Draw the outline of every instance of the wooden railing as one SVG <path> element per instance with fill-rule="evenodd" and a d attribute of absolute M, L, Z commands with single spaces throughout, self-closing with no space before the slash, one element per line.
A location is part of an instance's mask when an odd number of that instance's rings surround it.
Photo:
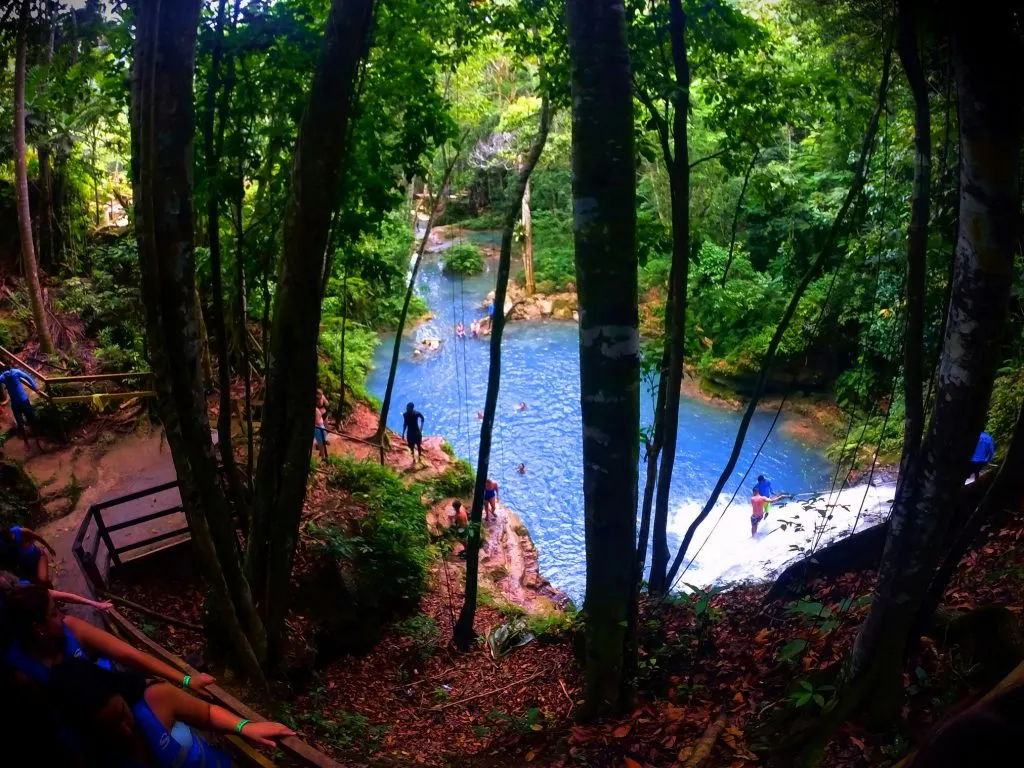
<path fill-rule="evenodd" d="M 40 394 L 50 401 L 56 403 L 90 402 L 98 398 L 105 402 L 155 396 L 155 384 L 152 372 L 128 372 L 48 377 L 0 345 L 0 356 L 24 370 L 38 380 Z M 68 386 L 89 386 L 102 382 L 115 382 L 122 383 L 127 380 L 138 380 L 144 382 L 144 388 L 120 392 L 91 392 L 87 394 L 61 395 L 54 392 L 55 388 L 59 389 Z"/>
<path fill-rule="evenodd" d="M 76 534 L 72 547 L 73 555 L 95 595 L 102 595 L 107 593 L 106 572 L 111 564 L 121 565 L 121 554 L 189 533 L 188 527 L 163 533 L 121 547 L 114 544 L 111 533 L 147 523 L 181 512 L 181 504 L 173 504 L 163 509 L 129 520 L 111 525 L 104 520 L 103 512 L 119 505 L 167 492 L 178 487 L 177 480 L 105 501 L 90 507 Z M 110 611 L 105 617 L 110 630 L 132 645 L 160 659 L 185 674 L 194 675 L 200 674 L 186 662 L 155 642 L 117 611 Z M 279 740 L 279 747 L 289 765 L 310 766 L 314 768 L 341 768 L 340 764 L 296 737 Z M 267 767 L 276 765 L 239 737 L 229 735 L 222 737 L 225 746 L 231 750 L 239 765 Z M 218 686 L 212 686 L 206 689 L 211 700 L 242 718 L 256 722 L 267 720 Z M 99 552 L 101 542 L 106 552 Z M 89 536 L 95 527 L 95 535 Z"/>

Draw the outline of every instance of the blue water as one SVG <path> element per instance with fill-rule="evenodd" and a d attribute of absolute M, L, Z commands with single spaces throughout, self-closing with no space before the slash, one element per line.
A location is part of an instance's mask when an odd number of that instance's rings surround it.
<path fill-rule="evenodd" d="M 578 328 L 574 322 L 549 321 L 508 324 L 505 329 L 501 385 L 489 473 L 500 484 L 502 500 L 522 518 L 538 547 L 540 572 L 579 603 L 585 587 L 581 416 L 579 398 Z M 483 409 L 488 369 L 489 339 L 457 339 L 454 326 L 487 315 L 480 305 L 494 286 L 496 264 L 489 260 L 486 274 L 464 280 L 443 276 L 437 255 L 422 265 L 417 290 L 436 316 L 404 339 L 388 425 L 399 432 L 405 403 L 413 401 L 426 418 L 425 434 L 444 435 L 458 454 L 476 465 L 480 424 L 475 415 Z M 670 545 L 674 554 L 682 533 L 708 496 L 730 453 L 741 413 L 684 397 L 680 409 L 680 431 L 672 487 L 673 518 L 670 524 Z M 789 548 L 781 535 L 770 539 L 774 554 L 761 558 L 766 549 L 749 550 L 761 542 L 749 540 L 749 491 L 743 490 L 729 513 L 726 528 L 713 534 L 722 546 L 708 546 L 715 562 L 700 556 L 685 580 L 700 582 L 755 575 L 760 567 L 771 567 Z M 830 484 L 832 467 L 820 453 L 787 436 L 777 426 L 745 483 L 750 486 L 760 472 L 772 480 L 775 490 L 796 493 L 821 490 Z M 737 471 L 726 487 L 727 495 L 734 490 L 770 425 L 772 413 L 755 415 Z M 383 396 L 394 339 L 383 339 L 369 383 L 370 392 Z M 413 348 L 427 336 L 444 340 L 439 351 L 414 357 Z M 643 386 L 642 419 L 648 424 L 652 421 L 653 398 Z M 739 537 L 744 548 L 734 547 L 724 537 Z M 694 548 L 703 540 L 705 525 L 696 537 Z M 521 461 L 528 469 L 524 476 L 516 471 Z M 521 413 L 515 409 L 521 401 L 529 406 Z M 777 532 L 767 527 L 758 536 Z M 641 494 L 645 468 L 641 465 Z"/>

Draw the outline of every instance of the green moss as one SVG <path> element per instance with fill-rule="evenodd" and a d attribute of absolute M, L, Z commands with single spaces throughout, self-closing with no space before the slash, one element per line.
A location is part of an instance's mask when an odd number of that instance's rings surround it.
<path fill-rule="evenodd" d="M 24 322 L 13 316 L 10 315 L 0 316 L 0 345 L 12 351 L 16 352 L 24 346 L 28 339 L 29 335 L 27 326 Z"/>

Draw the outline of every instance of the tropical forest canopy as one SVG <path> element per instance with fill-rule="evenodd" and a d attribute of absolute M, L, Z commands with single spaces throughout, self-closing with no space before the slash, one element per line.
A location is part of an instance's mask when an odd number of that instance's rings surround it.
<path fill-rule="evenodd" d="M 339 424 L 362 408 L 383 412 L 368 443 L 384 465 L 394 370 L 382 403 L 365 388 L 376 348 L 429 313 L 414 284 L 432 231 L 501 233 L 496 255 L 465 238 L 447 253 L 446 272 L 474 276 L 495 262 L 495 306 L 533 295 L 571 302 L 580 323 L 587 592 L 579 620 L 582 718 L 620 716 L 654 688 L 643 621 L 659 621 L 697 527 L 707 518 L 733 469 L 751 417 L 762 398 L 833 403 L 839 408 L 827 454 L 843 471 L 900 470 L 892 512 L 862 569 L 878 579 L 830 666 L 816 654 L 785 725 L 766 718 L 790 751 L 823 749 L 841 722 L 868 712 L 876 724 L 901 710 L 904 666 L 983 523 L 1019 497 L 1012 471 L 992 475 L 984 500 L 961 491 L 979 432 L 993 436 L 997 460 L 1019 455 L 1024 381 L 1020 169 L 1022 23 L 1020 12 L 955 3 L 783 0 L 204 0 L 127 2 L 16 0 L 0 13 L 0 255 L 0 347 L 71 373 L 155 372 L 151 417 L 166 431 L 212 612 L 204 617 L 228 664 L 264 693 L 288 664 L 293 569 L 303 565 L 310 529 L 321 554 L 349 564 L 355 592 L 381 593 L 335 623 L 370 617 L 381 626 L 418 609 L 433 561 L 421 500 L 384 468 L 332 464 L 329 489 L 373 501 L 360 531 L 308 523 L 313 392 L 320 388 Z M 678 394 L 686 378 L 746 409 L 731 461 L 677 552 L 666 535 L 676 445 L 699 439 L 679 417 Z M 457 465 L 424 499 L 465 498 L 469 515 L 464 603 L 450 639 L 465 653 L 477 638 L 477 568 L 506 316 L 498 311 L 491 322 L 488 391 L 474 466 Z M 708 602 L 697 601 L 693 654 L 709 636 Z M 815 640 L 802 637 L 779 664 L 796 663 Z M 640 419 L 640 387 L 653 394 L 654 417 Z M 84 407 L 56 415 L 65 422 L 92 418 Z"/>

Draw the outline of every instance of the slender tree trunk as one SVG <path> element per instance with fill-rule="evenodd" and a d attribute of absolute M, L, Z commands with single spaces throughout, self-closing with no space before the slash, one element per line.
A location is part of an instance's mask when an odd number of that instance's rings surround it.
<path fill-rule="evenodd" d="M 201 298 L 198 289 L 198 282 L 194 283 L 193 297 L 198 334 L 198 339 L 202 369 L 201 383 L 204 393 L 212 391 L 214 378 L 212 358 L 209 347 L 209 339 L 205 321 Z"/>
<path fill-rule="evenodd" d="M 536 291 L 534 272 L 533 249 L 533 242 L 530 185 L 528 181 L 524 191 L 522 203 L 523 247 L 523 262 L 525 277 L 525 288 L 527 295 L 532 296 Z"/>
<path fill-rule="evenodd" d="M 232 502 L 243 517 L 247 517 L 246 495 L 240 481 L 234 454 L 232 431 L 231 367 L 225 317 L 220 222 L 220 171 L 224 132 L 227 116 L 229 89 L 225 85 L 222 99 L 218 100 L 222 88 L 223 38 L 227 12 L 227 0 L 218 0 L 209 77 L 204 102 L 203 136 L 205 159 L 207 232 L 211 271 L 212 290 L 211 317 L 217 348 L 219 387 L 218 446 Z M 215 123 L 219 120 L 221 128 L 215 132 Z"/>
<path fill-rule="evenodd" d="M 653 594 L 664 594 L 668 591 L 667 570 L 670 556 L 667 538 L 667 528 L 672 477 L 676 452 L 685 340 L 689 257 L 689 181 L 690 171 L 687 141 L 690 74 L 687 52 L 686 27 L 687 18 L 680 0 L 670 0 L 670 33 L 674 74 L 678 94 L 673 117 L 673 137 L 674 149 L 670 172 L 673 248 L 671 275 L 670 301 L 666 306 L 666 335 L 664 356 L 668 363 L 665 373 L 664 436 L 660 458 L 652 535 L 652 560 L 648 589 Z"/>
<path fill-rule="evenodd" d="M 723 273 L 721 281 L 721 288 L 725 286 L 734 256 L 740 214 L 747 189 L 752 172 L 755 166 L 761 150 L 758 147 L 754 152 L 748 165 L 744 177 L 740 192 L 735 207 L 731 230 L 730 243 L 727 260 Z"/>
<path fill-rule="evenodd" d="M 870 119 L 859 157 L 854 169 L 854 176 L 847 194 L 833 221 L 820 252 L 804 274 L 796 288 L 768 346 L 753 393 L 741 421 L 730 457 L 717 482 L 708 501 L 688 528 L 668 574 L 668 585 L 673 583 L 698 527 L 707 517 L 717 502 L 721 492 L 736 466 L 750 424 L 764 389 L 772 365 L 783 337 L 802 297 L 812 281 L 832 257 L 840 233 L 846 223 L 846 217 L 851 207 L 864 185 L 867 162 L 876 134 L 888 90 L 891 62 L 891 48 L 885 48 L 882 74 L 875 111 Z"/>
<path fill-rule="evenodd" d="M 958 90 L 961 140 L 961 199 L 955 277 L 935 400 L 931 417 L 912 476 L 902 483 L 895 500 L 871 610 L 861 628 L 851 654 L 850 676 L 856 689 L 862 690 L 877 720 L 898 714 L 904 654 L 910 630 L 936 567 L 957 496 L 968 473 L 970 457 L 984 423 L 1000 353 L 1001 339 L 1007 314 L 1019 204 L 1020 119 L 1019 102 L 1006 96 L 1004 79 L 1022 55 L 1013 35 L 1012 11 L 994 5 L 959 7 L 952 33 Z"/>
<path fill-rule="evenodd" d="M 266 622 L 271 649 L 276 653 L 280 649 L 287 607 L 288 588 L 308 476 L 313 427 L 313 408 L 317 377 L 317 353 L 322 303 L 321 286 L 331 214 L 336 209 L 342 165 L 347 148 L 346 138 L 359 63 L 365 52 L 373 16 L 373 0 L 333 0 L 325 29 L 324 43 L 299 131 L 283 225 L 284 257 L 278 278 L 261 433 L 261 446 L 256 475 L 252 528 L 247 555 L 249 571 Z"/>
<path fill-rule="evenodd" d="M 55 354 L 55 349 L 49 331 L 39 277 L 33 238 L 29 193 L 27 162 L 25 90 L 26 80 L 30 0 L 22 0 L 19 16 L 19 26 L 17 34 L 14 91 L 14 140 L 15 188 L 17 201 L 18 221 L 22 259 L 34 322 L 41 350 L 48 354 Z"/>
<path fill-rule="evenodd" d="M 235 181 L 236 198 L 235 203 L 235 268 L 237 323 L 239 327 L 241 359 L 244 385 L 244 399 L 247 442 L 246 465 L 246 477 L 247 487 L 251 494 L 254 478 L 254 459 L 255 451 L 252 427 L 252 364 L 248 325 L 248 292 L 244 256 L 244 171 L 242 157 L 239 157 L 237 177 Z"/>
<path fill-rule="evenodd" d="M 340 356 L 340 367 L 339 420 L 344 419 L 344 413 L 346 398 L 345 348 L 347 331 L 348 309 L 348 291 L 347 287 L 349 272 L 349 266 L 346 259 L 343 277 L 342 290 L 343 296 L 341 345 Z"/>
<path fill-rule="evenodd" d="M 377 431 L 373 440 L 379 445 L 379 460 L 381 465 L 385 465 L 387 419 L 393 394 L 393 390 L 408 311 L 414 291 L 415 283 L 421 263 L 434 223 L 441 196 L 441 191 L 446 187 L 461 150 L 461 146 L 446 165 L 443 178 L 431 200 L 429 217 L 425 227 L 424 235 L 418 246 L 397 326 L 388 378 L 380 412 Z"/>
<path fill-rule="evenodd" d="M 254 681 L 265 685 L 260 663 L 265 650 L 265 635 L 242 570 L 235 530 L 217 472 L 202 385 L 195 294 L 192 189 L 192 146 L 194 133 L 193 86 L 196 35 L 200 9 L 200 0 L 184 0 L 174 3 L 151 0 L 136 5 L 132 106 L 132 154 L 136 224 L 149 350 L 158 390 L 158 406 L 171 450 L 194 545 L 219 618 L 244 669 Z"/>
<path fill-rule="evenodd" d="M 638 481 L 639 381 L 639 333 L 635 197 L 636 187 L 632 88 L 624 9 L 622 0 L 567 0 L 573 112 L 572 119 L 575 260 L 579 301 L 580 366 L 583 433 L 584 499 L 587 575 L 584 609 L 586 634 L 584 706 L 580 716 L 588 718 L 622 711 L 631 699 L 634 648 L 630 630 L 635 610 L 634 567 Z"/>
<path fill-rule="evenodd" d="M 637 589 L 641 587 L 649 542 L 652 511 L 657 481 L 658 461 L 664 438 L 664 421 L 668 359 L 667 352 L 663 351 L 659 372 L 658 384 L 653 419 L 653 432 L 652 439 L 646 443 L 646 474 L 636 555 L 637 569 L 634 579 Z M 670 287 L 668 302 L 671 303 L 671 286 L 674 282 L 670 273 L 669 283 Z"/>
<path fill-rule="evenodd" d="M 466 583 L 464 601 L 458 620 L 453 630 L 453 642 L 461 651 L 468 651 L 475 640 L 474 622 L 478 588 L 478 558 L 481 539 L 484 496 L 488 477 L 492 436 L 501 376 L 501 344 L 506 318 L 504 307 L 510 270 L 512 245 L 515 224 L 521 213 L 530 177 L 543 151 L 551 125 L 552 115 L 546 95 L 542 100 L 539 129 L 508 198 L 503 229 L 495 294 L 488 374 L 488 380 L 481 431 L 474 495 L 470 513 L 470 525 L 466 551 Z"/>
<path fill-rule="evenodd" d="M 900 0 L 897 45 L 914 100 L 915 126 L 915 165 L 908 239 L 906 277 L 907 322 L 904 346 L 904 396 L 905 412 L 904 441 L 900 472 L 901 477 L 908 476 L 911 461 L 917 456 L 924 427 L 924 313 L 928 228 L 930 197 L 931 128 L 928 88 L 920 58 L 918 39 L 921 0 Z"/>

